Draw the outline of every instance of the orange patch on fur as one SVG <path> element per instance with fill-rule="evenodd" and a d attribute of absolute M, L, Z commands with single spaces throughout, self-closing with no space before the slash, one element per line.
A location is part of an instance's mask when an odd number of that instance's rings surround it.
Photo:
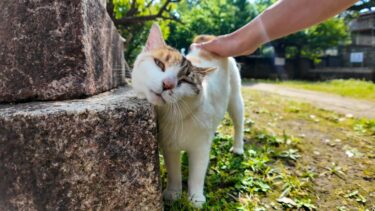
<path fill-rule="evenodd" d="M 201 43 L 210 41 L 216 39 L 216 36 L 212 35 L 198 35 L 193 39 L 193 43 Z M 221 58 L 217 55 L 207 51 L 203 50 L 202 50 L 199 52 L 199 56 L 206 60 L 220 59 L 218 58 Z"/>
<path fill-rule="evenodd" d="M 215 39 L 217 37 L 213 35 L 200 35 L 196 36 L 193 40 L 193 43 L 201 43 L 210 41 Z"/>
<path fill-rule="evenodd" d="M 187 56 L 186 59 L 188 60 L 193 64 L 198 64 L 202 62 L 196 57 L 192 56 L 191 56 Z"/>
<path fill-rule="evenodd" d="M 182 57 L 181 55 L 177 50 L 170 47 L 167 47 L 159 49 L 153 51 L 152 54 L 153 57 L 156 58 L 162 62 L 166 67 L 174 65 L 180 63 L 181 59 L 182 61 Z"/>
<path fill-rule="evenodd" d="M 202 50 L 199 52 L 199 56 L 204 59 L 207 60 L 219 59 L 220 57 L 214 54 L 204 50 Z"/>

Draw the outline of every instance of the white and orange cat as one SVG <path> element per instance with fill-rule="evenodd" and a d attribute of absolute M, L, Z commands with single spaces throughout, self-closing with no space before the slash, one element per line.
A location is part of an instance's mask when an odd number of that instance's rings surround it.
<path fill-rule="evenodd" d="M 241 82 L 239 71 L 233 58 L 224 58 L 216 56 L 204 50 L 193 47 L 185 58 L 176 50 L 166 45 L 158 25 L 154 24 L 151 29 L 145 48 L 135 61 L 132 77 L 132 85 L 137 94 L 156 106 L 159 132 L 158 137 L 167 168 L 168 180 L 167 186 L 163 193 L 164 200 L 174 200 L 180 197 L 182 189 L 180 157 L 181 151 L 187 151 L 189 159 L 189 166 L 188 189 L 189 198 L 196 207 L 201 207 L 206 200 L 203 192 L 205 176 L 209 161 L 209 155 L 212 141 L 217 127 L 227 111 L 228 111 L 233 121 L 235 130 L 233 152 L 239 154 L 243 154 L 243 102 L 240 90 Z M 203 35 L 194 39 L 196 43 L 207 41 L 215 37 Z"/>

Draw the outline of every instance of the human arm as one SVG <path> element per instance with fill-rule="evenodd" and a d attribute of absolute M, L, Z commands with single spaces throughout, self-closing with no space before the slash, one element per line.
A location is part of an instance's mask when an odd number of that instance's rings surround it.
<path fill-rule="evenodd" d="M 358 0 L 280 0 L 270 7 L 246 25 L 232 33 L 220 36 L 209 42 L 200 44 L 196 44 L 197 46 L 222 56 L 233 56 L 246 55 L 252 53 L 261 45 L 265 43 L 293 33 L 322 22 L 331 17 L 346 9 L 356 2 Z"/>

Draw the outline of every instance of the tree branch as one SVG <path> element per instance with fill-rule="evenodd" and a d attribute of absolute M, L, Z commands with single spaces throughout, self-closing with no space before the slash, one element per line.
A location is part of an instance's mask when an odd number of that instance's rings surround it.
<path fill-rule="evenodd" d="M 115 20 L 114 9 L 114 5 L 112 0 L 110 0 L 109 2 L 108 0 L 107 7 L 107 11 L 112 20 Z"/>
<path fill-rule="evenodd" d="M 136 0 L 133 0 L 130 8 L 125 16 L 128 17 L 136 15 L 138 12 L 137 3 L 136 5 Z"/>
<path fill-rule="evenodd" d="M 348 10 L 357 11 L 359 11 L 363 9 L 367 9 L 371 10 L 372 7 L 375 7 L 375 2 L 373 1 L 364 2 L 366 1 L 360 1 L 363 3 L 359 4 L 356 4 L 350 7 Z"/>
<path fill-rule="evenodd" d="M 170 14 L 170 18 L 162 14 L 165 12 L 169 12 L 168 6 L 172 3 L 176 3 L 181 1 L 179 0 L 168 0 L 160 7 L 159 11 L 155 14 L 148 15 L 144 16 L 135 16 L 138 11 L 138 9 L 135 4 L 136 0 L 133 0 L 131 7 L 125 16 L 124 16 L 120 19 L 113 19 L 115 24 L 118 25 L 122 25 L 125 27 L 132 25 L 139 24 L 148 21 L 154 20 L 159 18 L 169 20 L 178 21 L 176 22 L 181 22 L 178 18 Z M 151 2 L 147 5 L 151 5 L 153 1 L 149 1 Z"/>

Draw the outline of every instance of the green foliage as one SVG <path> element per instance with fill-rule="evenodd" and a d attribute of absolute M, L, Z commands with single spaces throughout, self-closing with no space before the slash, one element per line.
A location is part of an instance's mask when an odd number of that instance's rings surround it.
<path fill-rule="evenodd" d="M 125 46 L 125 55 L 128 61 L 132 62 L 136 56 L 141 51 L 142 47 L 146 41 L 150 27 L 153 22 L 157 22 L 161 27 L 164 37 L 168 37 L 169 33 L 169 23 L 173 21 L 175 16 L 173 14 L 175 11 L 177 4 L 171 1 L 163 0 L 158 1 L 150 0 L 112 0 L 113 8 L 113 14 L 111 14 L 115 20 L 117 26 L 123 37 L 127 40 Z M 132 21 L 124 22 L 126 23 L 120 22 L 122 18 L 126 18 Z M 168 6 L 164 9 L 161 8 L 168 2 Z"/>
<path fill-rule="evenodd" d="M 364 134 L 368 134 L 374 137 L 374 142 L 375 140 L 375 119 L 370 120 L 366 119 L 361 119 L 356 124 L 355 123 L 354 130 Z"/>
<path fill-rule="evenodd" d="M 369 11 L 371 11 L 372 8 L 375 7 L 375 2 L 371 0 L 361 0 L 359 1 L 354 5 L 347 10 L 352 11 L 358 12 L 362 10 L 367 9 Z"/>
<path fill-rule="evenodd" d="M 184 48 L 188 48 L 195 36 L 201 34 L 206 34 L 219 35 L 229 33 L 249 22 L 256 14 L 254 8 L 249 4 L 247 0 L 207 0 L 203 1 L 184 1 L 178 4 L 176 12 L 184 24 L 173 22 L 169 23 L 170 31 L 170 35 L 167 40 L 169 44 L 178 49 Z"/>
<path fill-rule="evenodd" d="M 269 44 L 274 47 L 276 55 L 281 56 L 285 56 L 289 58 L 300 56 L 310 58 L 317 62 L 319 61 L 318 58 L 323 54 L 326 49 L 333 48 L 350 43 L 350 35 L 348 25 L 345 21 L 344 17 L 337 16 L 326 21 L 322 23 L 311 27 L 305 30 L 295 33 L 283 38 L 274 41 Z M 277 1 L 273 0 L 255 0 L 256 7 L 258 12 L 261 12 Z M 264 52 L 267 55 L 269 55 L 269 49 Z M 267 44 L 266 48 L 270 46 Z"/>
<path fill-rule="evenodd" d="M 182 0 L 171 4 L 157 16 L 140 22 L 136 24 L 123 24 L 119 23 L 118 26 L 124 37 L 128 40 L 125 53 L 128 60 L 132 61 L 140 51 L 146 40 L 148 32 L 152 22 L 158 22 L 161 26 L 164 36 L 167 40 L 167 43 L 178 49 L 188 48 L 194 36 L 201 34 L 208 34 L 217 35 L 226 34 L 232 32 L 246 24 L 277 0 L 257 0 L 253 1 L 243 0 L 207 0 L 203 1 L 193 0 Z M 311 58 L 316 60 L 327 49 L 350 42 L 347 24 L 342 17 L 335 17 L 323 23 L 305 30 L 272 42 L 271 44 L 275 49 L 277 55 L 290 57 L 303 56 Z M 167 0 L 154 1 L 150 0 L 112 0 L 113 4 L 113 15 L 116 20 L 126 17 L 143 17 L 158 14 Z M 263 52 L 269 56 L 274 53 L 268 49 Z M 135 2 L 136 7 L 131 3 Z M 174 21 L 177 19 L 181 21 Z"/>
<path fill-rule="evenodd" d="M 335 17 L 328 20 L 321 24 L 312 27 L 303 31 L 304 36 L 303 41 L 299 41 L 296 45 L 301 45 L 301 55 L 310 58 L 315 59 L 320 56 L 321 56 L 324 51 L 325 50 L 330 48 L 337 47 L 340 45 L 345 45 L 350 43 L 349 28 L 348 26 L 342 18 Z"/>
<path fill-rule="evenodd" d="M 165 14 L 151 20 L 132 25 L 117 24 L 122 34 L 127 40 L 126 50 L 125 54 L 128 60 L 133 61 L 137 54 L 139 53 L 147 38 L 148 32 L 152 22 L 156 22 L 161 26 L 165 40 L 167 38 L 167 43 L 178 49 L 187 49 L 190 45 L 194 36 L 201 34 L 210 34 L 217 35 L 229 33 L 249 22 L 256 14 L 254 7 L 246 0 L 208 0 L 204 1 L 188 0 L 184 0 L 178 3 L 171 4 Z M 132 1 L 126 0 L 112 0 L 113 4 L 114 18 L 119 19 L 126 17 L 133 11 L 135 17 L 147 16 L 158 13 L 161 7 L 166 1 L 136 0 L 136 9 L 132 8 Z M 181 22 L 170 19 L 161 17 L 169 17 L 172 15 L 182 21 Z"/>

